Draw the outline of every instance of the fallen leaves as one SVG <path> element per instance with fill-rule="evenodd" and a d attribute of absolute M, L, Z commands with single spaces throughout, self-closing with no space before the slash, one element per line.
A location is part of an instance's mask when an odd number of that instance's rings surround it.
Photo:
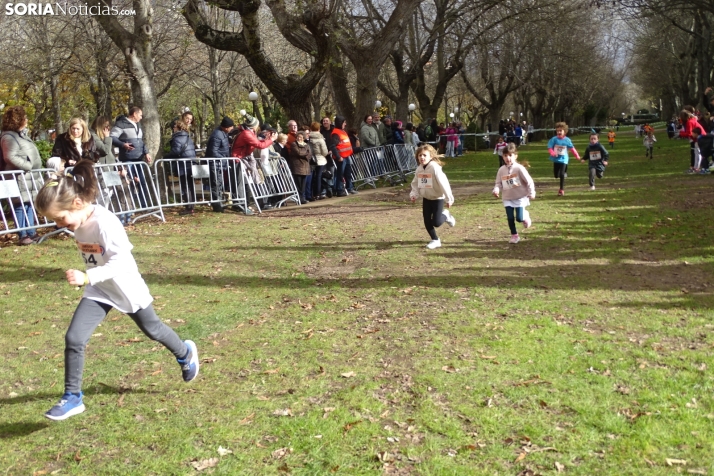
<path fill-rule="evenodd" d="M 197 471 L 202 471 L 206 469 L 215 467 L 219 463 L 219 459 L 214 457 L 208 459 L 197 461 L 192 461 L 191 466 Z"/>
<path fill-rule="evenodd" d="M 218 454 L 221 456 L 225 456 L 229 454 L 232 454 L 233 452 L 232 450 L 219 446 L 217 450 Z"/>
<path fill-rule="evenodd" d="M 287 409 L 279 409 L 274 411 L 273 414 L 273 415 L 278 416 L 289 416 L 289 417 L 293 416 L 292 411 L 290 408 L 285 408 Z"/>
<path fill-rule="evenodd" d="M 343 373 L 342 372 L 341 377 L 346 378 L 350 378 L 356 376 L 356 373 L 353 371 L 348 371 L 350 372 Z"/>
<path fill-rule="evenodd" d="M 283 447 L 285 448 L 280 448 L 272 452 L 271 455 L 274 459 L 281 459 L 287 455 L 293 452 L 293 448 L 287 447 Z"/>
<path fill-rule="evenodd" d="M 688 464 L 686 460 L 680 459 L 666 458 L 665 461 L 668 466 L 680 465 L 684 465 Z"/>
<path fill-rule="evenodd" d="M 357 425 L 363 422 L 361 421 L 363 420 L 358 420 L 346 424 L 343 428 L 345 432 L 348 432 L 349 431 Z"/>

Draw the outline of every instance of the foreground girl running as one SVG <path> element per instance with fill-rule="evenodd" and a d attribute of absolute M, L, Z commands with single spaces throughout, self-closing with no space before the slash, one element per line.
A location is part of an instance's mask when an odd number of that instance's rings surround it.
<path fill-rule="evenodd" d="M 456 221 L 449 211 L 444 209 L 444 203 L 446 199 L 446 207 L 450 208 L 454 200 L 448 179 L 442 170 L 442 163 L 438 158 L 437 152 L 429 143 L 418 147 L 416 151 L 417 160 L 420 165 L 417 168 L 411 187 L 410 199 L 414 203 L 418 197 L 423 197 L 423 216 L 426 229 L 432 239 L 427 245 L 428 250 L 441 247 L 441 242 L 434 229 L 439 227 L 446 221 L 451 227 L 455 226 Z"/>
<path fill-rule="evenodd" d="M 503 201 L 511 234 L 509 243 L 514 244 L 518 243 L 520 239 L 516 227 L 516 222 L 524 222 L 524 228 L 529 228 L 532 223 L 529 212 L 525 208 L 530 205 L 530 200 L 535 199 L 536 192 L 533 180 L 524 166 L 517 163 L 517 146 L 513 143 L 509 143 L 503 157 L 505 164 L 498 170 L 494 188 L 492 193 L 497 199 L 501 190 L 503 191 Z"/>
<path fill-rule="evenodd" d="M 182 341 L 175 332 L 158 318 L 152 306 L 153 298 L 139 272 L 131 251 L 133 247 L 119 219 L 105 208 L 92 203 L 96 196 L 98 188 L 91 161 L 82 160 L 76 164 L 71 175 L 63 176 L 54 181 L 47 182 L 38 195 L 35 203 L 39 213 L 56 222 L 59 227 L 66 227 L 74 232 L 80 254 L 87 267 L 86 273 L 75 269 L 66 270 L 66 278 L 70 285 L 85 286 L 84 294 L 74 314 L 65 337 L 65 389 L 60 401 L 44 415 L 51 420 L 62 420 L 81 413 L 85 410 L 81 388 L 85 348 L 94 330 L 112 308 L 129 315 L 143 332 L 150 338 L 161 343 L 173 353 L 181 367 L 184 381 L 189 382 L 197 377 L 199 370 L 199 360 L 196 345 L 192 340 Z"/>

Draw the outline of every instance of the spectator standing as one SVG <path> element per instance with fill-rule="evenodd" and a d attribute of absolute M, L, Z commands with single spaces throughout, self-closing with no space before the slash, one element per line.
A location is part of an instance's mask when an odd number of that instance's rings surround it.
<path fill-rule="evenodd" d="M 316 200 L 320 200 L 326 198 L 326 192 L 323 188 L 322 181 L 323 172 L 327 163 L 327 156 L 329 153 L 326 142 L 320 130 L 320 124 L 314 121 L 311 125 L 310 140 L 310 145 L 313 157 L 315 158 L 315 165 L 312 180 L 312 197 Z"/>
<path fill-rule="evenodd" d="M 233 120 L 228 117 L 224 117 L 219 126 L 212 133 L 208 140 L 206 151 L 206 158 L 219 158 L 230 157 L 230 145 L 229 134 L 233 131 L 235 124 Z M 223 212 L 224 208 L 222 204 L 224 191 L 225 192 L 223 172 L 232 170 L 229 160 L 217 160 L 211 162 L 209 169 L 209 182 L 211 190 L 212 208 L 214 212 Z M 235 188 L 235 180 L 229 180 L 229 183 L 233 189 Z M 235 197 L 235 190 L 230 190 L 234 199 Z"/>
<path fill-rule="evenodd" d="M 94 120 L 90 128 L 90 133 L 94 142 L 99 164 L 112 164 L 116 163 L 116 157 L 114 156 L 112 138 L 110 135 L 111 127 L 111 122 L 108 117 L 101 116 L 97 116 Z"/>
<path fill-rule="evenodd" d="M 380 119 L 381 117 L 379 113 L 375 111 L 372 115 L 373 124 L 377 131 L 379 140 L 379 145 L 381 146 L 386 144 L 386 128 L 384 123 Z"/>
<path fill-rule="evenodd" d="M 383 122 L 383 133 L 380 131 L 381 134 L 380 139 L 382 145 L 394 144 L 394 136 L 392 124 L 392 117 L 388 115 L 383 118 L 382 124 Z"/>
<path fill-rule="evenodd" d="M 151 157 L 143 140 L 143 130 L 140 123 L 143 117 L 143 112 L 140 107 L 134 106 L 129 109 L 129 113 L 127 116 L 121 115 L 118 117 L 110 133 L 114 147 L 119 147 L 119 162 L 144 162 L 151 163 Z M 135 191 L 136 197 L 142 208 L 146 208 L 147 205 L 146 198 L 149 194 L 142 166 L 136 166 L 132 165 L 129 169 L 135 183 Z"/>
<path fill-rule="evenodd" d="M 98 158 L 95 142 L 83 119 L 76 117 L 70 120 L 68 131 L 58 136 L 54 144 L 52 152 L 52 157 L 60 157 L 63 163 L 65 168 L 72 166 L 82 159 L 86 159 L 96 163 Z"/>
<path fill-rule="evenodd" d="M 330 148 L 334 159 L 336 163 L 335 179 L 334 188 L 335 194 L 339 197 L 347 196 L 348 193 L 355 194 L 359 193 L 353 187 L 351 172 L 351 157 L 353 153 L 351 142 L 346 130 L 347 125 L 344 116 L 337 116 L 335 119 L 335 126 L 331 138 Z"/>
<path fill-rule="evenodd" d="M 42 161 L 38 150 L 34 143 L 29 137 L 26 131 L 28 120 L 25 110 L 22 106 L 14 106 L 6 109 L 3 115 L 2 124 L 2 133 L 0 137 L 0 147 L 2 151 L 2 163 L 0 163 L 0 171 L 23 171 L 15 176 L 20 191 L 21 197 L 12 201 L 13 206 L 14 220 L 16 228 L 27 228 L 35 226 L 37 222 L 32 203 L 38 192 L 36 185 L 41 177 L 39 173 L 32 175 L 31 170 L 42 168 Z M 19 244 L 23 246 L 35 243 L 38 237 L 34 228 L 18 231 Z"/>
<path fill-rule="evenodd" d="M 296 141 L 290 145 L 290 154 L 288 164 L 292 173 L 299 195 L 301 204 L 308 203 L 305 197 L 305 178 L 310 172 L 309 158 L 311 154 L 310 147 L 305 140 L 305 135 L 303 131 L 299 131 L 296 135 Z"/>
<path fill-rule="evenodd" d="M 288 135 L 287 141 L 287 145 L 289 151 L 290 145 L 297 140 L 298 125 L 297 122 L 293 120 L 289 120 L 287 124 Z"/>
<path fill-rule="evenodd" d="M 371 115 L 367 115 L 364 119 L 360 129 L 360 142 L 364 148 L 369 148 L 381 146 L 381 142 L 378 129 L 374 123 Z"/>
<path fill-rule="evenodd" d="M 270 147 L 277 136 L 277 132 L 272 132 L 262 140 L 257 137 L 257 133 L 260 127 L 258 119 L 246 114 L 244 122 L 241 127 L 241 130 L 233 143 L 231 151 L 231 157 L 235 158 L 237 162 L 244 162 L 247 171 L 252 168 L 252 171 L 248 171 L 253 177 L 257 177 L 257 172 L 254 159 L 252 154 L 255 149 L 264 149 Z M 252 209 L 246 207 L 244 211 L 246 215 L 253 215 Z M 295 121 L 291 121 L 294 125 L 296 131 L 297 127 Z M 246 201 L 249 195 L 246 192 Z"/>
<path fill-rule="evenodd" d="M 170 140 L 170 151 L 164 158 L 177 159 L 196 159 L 195 145 L 189 134 L 189 129 L 187 124 L 182 120 L 178 120 L 174 125 L 173 130 L 173 134 Z M 193 160 L 180 160 L 177 164 L 182 203 L 188 203 L 179 215 L 194 214 L 194 204 L 190 202 L 196 202 L 195 191 L 195 185 L 193 177 L 192 168 Z"/>

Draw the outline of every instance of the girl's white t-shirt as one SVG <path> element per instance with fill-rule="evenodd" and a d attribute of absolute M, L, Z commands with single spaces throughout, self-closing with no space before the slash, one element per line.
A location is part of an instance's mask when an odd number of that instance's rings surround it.
<path fill-rule="evenodd" d="M 82 258 L 86 265 L 90 284 L 86 285 L 82 297 L 111 305 L 123 313 L 132 313 L 149 306 L 153 300 L 148 288 L 141 275 L 131 252 L 133 246 L 129 241 L 124 227 L 115 215 L 102 206 L 94 205 L 94 210 L 85 223 L 75 230 L 75 238 Z"/>

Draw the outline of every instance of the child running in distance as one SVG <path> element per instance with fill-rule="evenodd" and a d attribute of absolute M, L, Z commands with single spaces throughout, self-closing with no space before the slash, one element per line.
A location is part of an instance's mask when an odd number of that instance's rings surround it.
<path fill-rule="evenodd" d="M 578 152 L 574 147 L 570 139 L 566 135 L 568 131 L 568 125 L 564 122 L 559 122 L 555 124 L 556 136 L 552 137 L 548 144 L 548 148 L 550 155 L 550 159 L 554 164 L 554 177 L 560 181 L 558 196 L 564 196 L 564 180 L 567 176 L 567 172 L 569 159 L 568 150 L 572 151 L 573 155 L 578 159 L 580 159 Z"/>
<path fill-rule="evenodd" d="M 695 170 L 700 174 L 709 174 L 709 158 L 712 154 L 712 141 L 713 137 L 711 135 L 703 134 L 703 131 L 698 127 L 694 127 L 691 136 L 694 142 L 695 166 Z"/>
<path fill-rule="evenodd" d="M 610 130 L 607 135 L 610 148 L 613 149 L 614 149 L 616 134 L 613 130 Z"/>
<path fill-rule="evenodd" d="M 53 420 L 63 420 L 85 411 L 82 388 L 85 348 L 94 330 L 112 308 L 129 315 L 142 331 L 151 339 L 159 342 L 172 352 L 181 367 L 183 380 L 188 382 L 196 378 L 199 372 L 199 360 L 196 344 L 190 340 L 182 341 L 175 331 L 161 321 L 152 307 L 153 298 L 140 274 L 131 252 L 133 248 L 121 223 L 117 217 L 102 206 L 93 204 L 98 188 L 92 162 L 83 159 L 74 166 L 72 175 L 61 176 L 56 180 L 47 182 L 37 196 L 36 205 L 38 212 L 56 222 L 59 227 L 65 227 L 74 232 L 79 252 L 87 268 L 86 272 L 74 269 L 66 270 L 66 279 L 71 286 L 85 286 L 82 298 L 75 311 L 65 337 L 65 366 L 64 393 L 58 403 L 45 413 L 46 417 Z"/>
<path fill-rule="evenodd" d="M 609 159 L 609 154 L 603 146 L 599 142 L 599 134 L 595 133 L 591 133 L 589 141 L 590 143 L 585 152 L 581 161 L 582 162 L 588 161 L 589 173 L 589 182 L 591 191 L 595 191 L 595 177 L 602 178 Z"/>
<path fill-rule="evenodd" d="M 645 157 L 649 157 L 649 159 L 653 159 L 653 147 L 656 140 L 653 132 L 650 128 L 645 134 L 643 141 L 643 145 L 645 146 L 646 150 Z"/>
<path fill-rule="evenodd" d="M 510 143 L 503 155 L 504 165 L 500 167 L 497 173 L 493 194 L 497 199 L 501 190 L 503 191 L 503 201 L 511 234 L 509 243 L 514 244 L 518 243 L 520 239 L 516 227 L 516 222 L 522 222 L 525 228 L 529 228 L 532 223 L 529 212 L 525 208 L 530 205 L 530 200 L 535 199 L 536 192 L 534 182 L 525 167 L 517 162 L 518 152 L 515 143 Z"/>
<path fill-rule="evenodd" d="M 503 136 L 499 136 L 498 141 L 494 149 L 493 153 L 498 155 L 499 161 L 499 167 L 504 165 L 503 154 L 506 149 L 508 144 L 505 142 Z"/>
<path fill-rule="evenodd" d="M 434 229 L 446 222 L 453 228 L 456 222 L 455 218 L 450 214 L 449 210 L 444 210 L 444 203 L 446 199 L 446 207 L 450 208 L 454 200 L 448 179 L 442 170 L 442 163 L 438 157 L 437 151 L 430 144 L 423 144 L 417 148 L 416 154 L 418 165 L 411 187 L 410 199 L 414 203 L 419 196 L 423 198 L 423 218 L 426 229 L 432 239 L 427 245 L 428 250 L 441 247 L 441 242 Z"/>

